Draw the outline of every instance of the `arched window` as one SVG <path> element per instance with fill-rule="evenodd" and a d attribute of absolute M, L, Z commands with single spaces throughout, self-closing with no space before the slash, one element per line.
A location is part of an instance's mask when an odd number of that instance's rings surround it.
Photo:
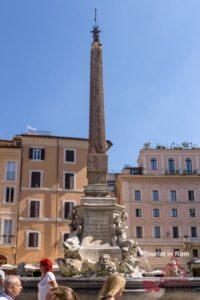
<path fill-rule="evenodd" d="M 188 158 L 185 160 L 186 164 L 186 172 L 190 174 L 191 172 L 192 174 L 192 160 L 189 158 Z"/>
<path fill-rule="evenodd" d="M 157 170 L 157 162 L 156 158 L 151 158 L 151 170 Z"/>
<path fill-rule="evenodd" d="M 174 174 L 175 172 L 175 168 L 174 159 L 173 158 L 169 158 L 168 161 L 168 169 L 170 174 Z"/>

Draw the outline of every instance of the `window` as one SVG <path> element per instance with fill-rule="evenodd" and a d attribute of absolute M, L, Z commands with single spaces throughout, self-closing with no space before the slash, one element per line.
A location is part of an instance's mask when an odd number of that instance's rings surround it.
<path fill-rule="evenodd" d="M 154 237 L 156 238 L 160 238 L 161 237 L 160 228 L 159 226 L 155 226 L 154 229 Z"/>
<path fill-rule="evenodd" d="M 178 216 L 178 212 L 177 209 L 171 209 L 171 217 L 177 217 Z"/>
<path fill-rule="evenodd" d="M 198 249 L 194 249 L 192 250 L 193 256 L 194 257 L 198 257 Z"/>
<path fill-rule="evenodd" d="M 29 159 L 34 160 L 44 160 L 45 158 L 45 149 L 41 148 L 29 148 Z"/>
<path fill-rule="evenodd" d="M 142 227 L 141 226 L 137 226 L 136 229 L 136 237 L 138 238 L 142 238 Z"/>
<path fill-rule="evenodd" d="M 192 162 L 190 158 L 188 158 L 185 160 L 186 166 L 186 172 L 189 174 L 193 173 L 192 172 Z"/>
<path fill-rule="evenodd" d="M 28 235 L 28 247 L 31 248 L 38 248 L 39 246 L 39 232 L 29 232 Z"/>
<path fill-rule="evenodd" d="M 16 166 L 16 162 L 12 161 L 8 161 L 7 163 L 6 174 L 6 180 L 13 181 L 15 180 Z"/>
<path fill-rule="evenodd" d="M 195 209 L 189 209 L 189 213 L 190 217 L 195 217 L 196 216 L 196 212 Z"/>
<path fill-rule="evenodd" d="M 157 162 L 156 158 L 151 158 L 151 170 L 157 170 Z"/>
<path fill-rule="evenodd" d="M 191 236 L 192 238 L 196 238 L 197 236 L 197 227 L 192 226 L 191 229 Z"/>
<path fill-rule="evenodd" d="M 157 257 L 161 257 L 161 251 L 162 253 L 161 249 L 155 249 L 155 256 Z"/>
<path fill-rule="evenodd" d="M 6 187 L 5 194 L 5 201 L 3 202 L 8 203 L 13 203 L 14 201 L 14 187 Z"/>
<path fill-rule="evenodd" d="M 153 209 L 153 216 L 156 217 L 160 217 L 160 213 L 159 209 Z"/>
<path fill-rule="evenodd" d="M 64 242 L 70 237 L 70 233 L 68 232 L 66 233 L 64 233 L 63 236 L 63 242 Z"/>
<path fill-rule="evenodd" d="M 3 244 L 11 244 L 12 240 L 13 235 L 12 237 L 13 220 L 7 219 L 9 220 L 4 220 L 3 223 L 4 227 L 3 234 Z"/>
<path fill-rule="evenodd" d="M 194 191 L 193 190 L 189 190 L 188 193 L 188 200 L 190 201 L 194 201 L 195 199 L 194 195 Z"/>
<path fill-rule="evenodd" d="M 173 238 L 179 238 L 179 230 L 177 226 L 173 226 L 175 227 L 172 227 L 172 230 Z"/>
<path fill-rule="evenodd" d="M 74 204 L 73 202 L 64 202 L 64 215 L 63 215 L 65 219 L 72 219 L 73 210 Z"/>
<path fill-rule="evenodd" d="M 29 213 L 30 218 L 39 218 L 40 216 L 40 201 L 35 200 L 31 200 L 33 201 L 30 201 L 30 215 Z"/>
<path fill-rule="evenodd" d="M 175 168 L 174 159 L 170 158 L 169 160 L 168 158 L 168 164 L 169 174 L 174 174 L 175 172 Z"/>
<path fill-rule="evenodd" d="M 180 257 L 180 249 L 174 249 L 173 251 L 173 255 L 176 257 Z"/>
<path fill-rule="evenodd" d="M 142 216 L 142 212 L 140 208 L 136 208 L 135 213 L 136 217 L 141 217 Z"/>
<path fill-rule="evenodd" d="M 139 190 L 135 190 L 135 200 L 137 201 L 141 201 L 141 191 Z"/>
<path fill-rule="evenodd" d="M 31 187 L 34 188 L 40 188 L 41 186 L 41 171 L 32 171 L 31 174 Z"/>
<path fill-rule="evenodd" d="M 69 149 L 65 149 L 65 162 L 71 163 L 75 163 L 75 150 Z"/>
<path fill-rule="evenodd" d="M 177 194 L 175 190 L 171 190 L 170 193 L 170 200 L 173 201 L 177 201 Z"/>
<path fill-rule="evenodd" d="M 65 173 L 65 177 L 64 180 L 65 178 L 64 187 L 66 189 L 74 189 L 74 184 L 75 186 L 74 181 L 75 174 L 73 173 Z"/>
<path fill-rule="evenodd" d="M 155 201 L 159 201 L 159 195 L 158 190 L 153 190 L 152 193 L 152 200 Z"/>

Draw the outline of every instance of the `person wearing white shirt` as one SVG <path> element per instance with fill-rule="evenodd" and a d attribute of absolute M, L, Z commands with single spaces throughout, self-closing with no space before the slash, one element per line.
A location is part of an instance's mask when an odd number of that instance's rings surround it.
<path fill-rule="evenodd" d="M 22 291 L 22 287 L 21 283 L 20 278 L 14 275 L 9 275 L 11 276 L 7 276 L 4 281 L 4 291 L 1 291 L 0 294 L 0 300 L 11 300 L 15 299 L 16 296 L 20 295 L 21 291 Z"/>
<path fill-rule="evenodd" d="M 0 291 L 3 291 L 4 289 L 3 285 L 4 287 L 5 273 L 3 270 L 0 270 Z"/>
<path fill-rule="evenodd" d="M 52 288 L 56 288 L 58 286 L 55 276 L 53 272 L 51 272 L 52 268 L 52 262 L 48 259 L 47 258 L 40 261 L 40 269 L 41 271 L 43 276 L 38 285 L 38 300 L 45 300 L 45 298 L 47 294 Z"/>

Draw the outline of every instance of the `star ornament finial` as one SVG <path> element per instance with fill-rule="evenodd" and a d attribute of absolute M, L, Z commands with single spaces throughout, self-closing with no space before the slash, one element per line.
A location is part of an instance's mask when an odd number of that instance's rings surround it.
<path fill-rule="evenodd" d="M 93 43 L 98 42 L 96 43 L 100 43 L 100 34 L 101 30 L 99 28 L 97 24 L 97 10 L 95 7 L 95 12 L 94 23 L 93 30 L 91 32 L 93 35 Z"/>

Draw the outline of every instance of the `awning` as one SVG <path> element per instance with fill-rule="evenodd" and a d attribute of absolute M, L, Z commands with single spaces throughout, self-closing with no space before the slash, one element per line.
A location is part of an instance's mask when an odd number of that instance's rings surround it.
<path fill-rule="evenodd" d="M 17 268 L 17 266 L 9 264 L 4 264 L 0 266 L 0 269 L 7 270 L 13 270 Z"/>
<path fill-rule="evenodd" d="M 39 267 L 29 264 L 26 264 L 25 267 L 26 271 L 32 271 L 39 270 Z"/>

